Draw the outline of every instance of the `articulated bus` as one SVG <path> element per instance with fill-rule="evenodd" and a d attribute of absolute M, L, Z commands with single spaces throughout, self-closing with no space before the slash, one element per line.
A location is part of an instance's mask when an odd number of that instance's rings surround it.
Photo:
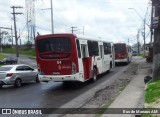
<path fill-rule="evenodd" d="M 37 36 L 35 41 L 36 57 L 39 73 L 39 77 L 40 81 L 44 82 L 53 81 L 58 81 L 62 82 L 71 81 L 77 81 L 84 82 L 90 79 L 93 81 L 95 81 L 98 75 L 108 71 L 110 71 L 110 69 L 114 67 L 115 63 L 114 58 L 114 48 L 113 43 L 105 41 L 100 41 L 99 38 L 91 38 L 74 34 L 70 34 L 66 33 L 68 34 L 59 34 L 39 35 Z"/>
<path fill-rule="evenodd" d="M 126 63 L 127 63 L 127 64 L 131 62 L 132 58 L 132 51 L 131 46 L 126 44 L 127 43 L 116 43 L 114 44 L 115 52 L 115 63 L 123 63 L 121 62 Z"/>

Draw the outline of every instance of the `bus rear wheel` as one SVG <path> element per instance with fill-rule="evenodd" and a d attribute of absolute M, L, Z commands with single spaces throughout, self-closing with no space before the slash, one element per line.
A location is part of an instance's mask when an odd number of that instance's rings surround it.
<path fill-rule="evenodd" d="M 4 85 L 0 84 L 0 88 L 4 87 L 2 86 Z"/>
<path fill-rule="evenodd" d="M 93 78 L 91 79 L 93 83 L 94 82 L 97 80 L 97 72 L 96 68 L 93 68 Z"/>
<path fill-rule="evenodd" d="M 127 65 L 129 64 L 129 58 L 127 58 L 126 66 Z"/>

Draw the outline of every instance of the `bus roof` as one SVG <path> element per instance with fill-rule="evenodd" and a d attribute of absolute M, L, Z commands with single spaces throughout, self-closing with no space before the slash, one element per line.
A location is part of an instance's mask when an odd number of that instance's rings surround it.
<path fill-rule="evenodd" d="M 114 45 L 118 44 L 122 44 L 127 46 L 131 46 L 125 43 L 114 43 Z"/>
<path fill-rule="evenodd" d="M 49 37 L 55 35 L 68 35 L 69 36 L 70 35 L 80 39 L 89 40 L 95 41 L 106 42 L 111 43 L 113 42 L 108 41 L 103 38 L 103 40 L 101 37 L 97 37 L 89 36 L 82 35 L 71 33 L 56 33 L 54 34 L 49 34 L 41 35 L 37 35 L 37 39 L 39 37 Z"/>

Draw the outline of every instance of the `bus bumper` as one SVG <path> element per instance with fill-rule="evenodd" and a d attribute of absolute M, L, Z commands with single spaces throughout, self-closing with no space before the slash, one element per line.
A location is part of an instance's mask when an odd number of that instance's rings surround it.
<path fill-rule="evenodd" d="M 77 81 L 84 82 L 82 78 L 80 77 L 78 73 L 77 74 L 71 75 L 53 75 L 55 76 L 51 75 L 39 75 L 39 78 L 41 82 L 46 82 L 53 81 L 57 82 L 70 81 Z"/>
<path fill-rule="evenodd" d="M 115 63 L 127 62 L 127 59 L 117 59 L 119 60 L 115 60 Z"/>

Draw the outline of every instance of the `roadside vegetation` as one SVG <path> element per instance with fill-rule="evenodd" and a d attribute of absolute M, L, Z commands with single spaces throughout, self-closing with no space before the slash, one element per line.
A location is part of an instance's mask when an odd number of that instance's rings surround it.
<path fill-rule="evenodd" d="M 19 48 L 19 54 L 23 55 L 32 56 L 30 57 L 35 57 L 35 49 L 31 48 L 32 49 L 27 49 Z M 14 48 L 4 48 L 2 51 L 2 53 L 6 53 L 15 54 L 16 53 L 16 49 Z"/>
<path fill-rule="evenodd" d="M 160 81 L 156 81 L 158 82 L 150 82 L 147 87 L 145 95 L 145 102 L 148 103 L 152 103 L 156 101 L 160 98 Z"/>
<path fill-rule="evenodd" d="M 1 54 L 0 55 L 0 60 L 5 58 L 7 56 L 5 56 Z"/>
<path fill-rule="evenodd" d="M 7 57 L 1 54 L 0 55 L 0 60 L 4 59 L 5 58 Z M 0 63 L 0 66 L 4 65 Z"/>
<path fill-rule="evenodd" d="M 160 80 L 155 82 L 152 81 L 147 84 L 147 86 L 145 94 L 145 105 L 144 103 L 145 108 L 160 108 Z M 154 115 L 149 114 L 149 115 L 144 114 L 142 117 L 160 117 L 160 115 L 152 114 Z"/>

